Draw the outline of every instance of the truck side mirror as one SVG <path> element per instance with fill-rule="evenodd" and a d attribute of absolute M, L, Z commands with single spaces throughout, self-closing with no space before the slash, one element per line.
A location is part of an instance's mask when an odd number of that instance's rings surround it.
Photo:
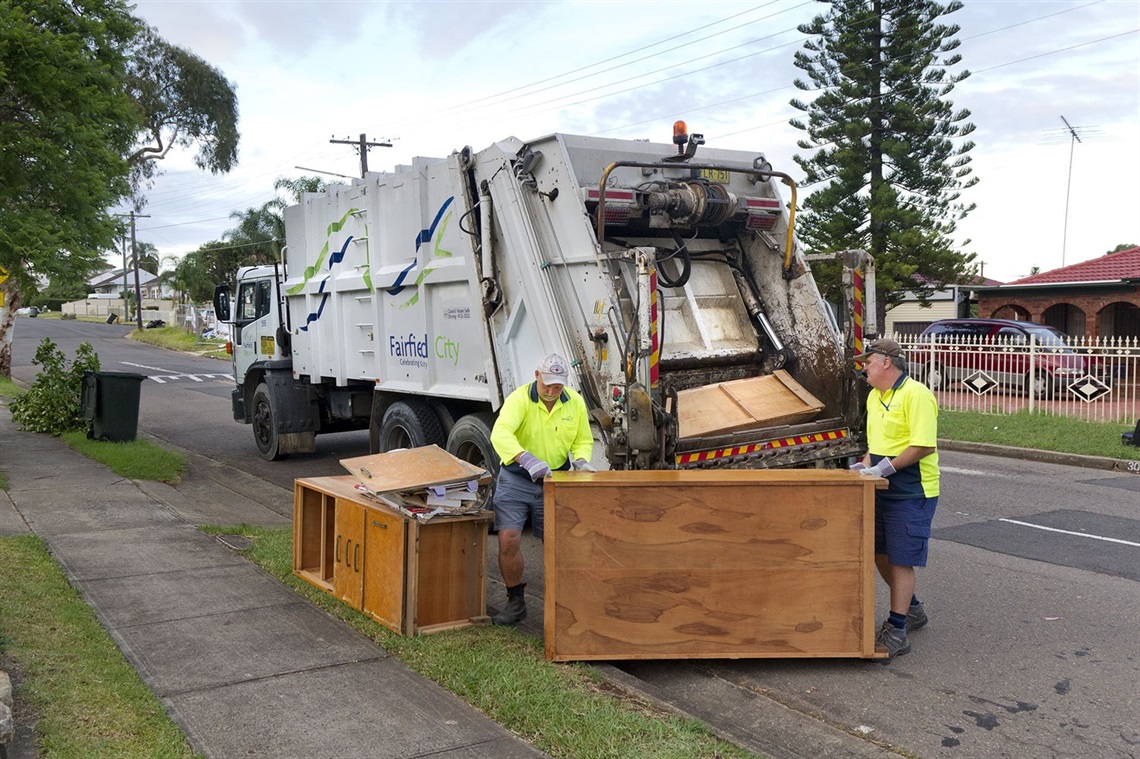
<path fill-rule="evenodd" d="M 215 287 L 213 301 L 216 319 L 222 322 L 229 322 L 231 318 L 231 291 L 229 286 L 223 284 Z"/>

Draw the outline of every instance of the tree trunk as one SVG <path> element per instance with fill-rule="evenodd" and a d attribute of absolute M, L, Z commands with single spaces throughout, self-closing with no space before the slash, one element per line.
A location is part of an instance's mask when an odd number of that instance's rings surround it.
<path fill-rule="evenodd" d="M 22 305 L 22 299 L 18 290 L 11 285 L 11 279 L 8 283 L 0 284 L 0 294 L 3 304 L 0 308 L 0 377 L 11 378 L 12 345 L 16 312 Z"/>

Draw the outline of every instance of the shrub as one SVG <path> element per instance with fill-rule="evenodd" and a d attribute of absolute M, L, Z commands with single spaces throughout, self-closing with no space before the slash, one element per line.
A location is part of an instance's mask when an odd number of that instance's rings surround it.
<path fill-rule="evenodd" d="M 69 312 L 64 312 L 60 316 L 61 320 L 76 320 L 76 314 Z"/>
<path fill-rule="evenodd" d="M 100 367 L 99 359 L 90 343 L 83 343 L 77 348 L 75 360 L 69 364 L 66 357 L 51 339 L 45 338 L 38 347 L 32 363 L 43 367 L 32 386 L 24 393 L 9 403 L 12 419 L 24 429 L 58 436 L 67 431 L 83 427 L 85 423 L 81 411 L 81 400 L 84 371 L 98 371 Z"/>

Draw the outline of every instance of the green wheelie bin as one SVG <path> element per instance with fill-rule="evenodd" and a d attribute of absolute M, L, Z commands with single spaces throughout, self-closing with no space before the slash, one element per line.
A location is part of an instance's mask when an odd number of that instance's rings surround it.
<path fill-rule="evenodd" d="M 146 376 L 141 374 L 125 372 L 96 372 L 88 371 L 84 373 L 81 400 L 83 418 L 93 423 L 87 434 L 88 438 L 107 441 L 126 442 L 136 439 L 141 385 Z"/>

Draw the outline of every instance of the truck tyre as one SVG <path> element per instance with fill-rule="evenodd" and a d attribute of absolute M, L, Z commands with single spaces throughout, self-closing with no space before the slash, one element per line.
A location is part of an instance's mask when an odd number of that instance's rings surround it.
<path fill-rule="evenodd" d="M 1031 392 L 1036 399 L 1048 399 L 1053 396 L 1054 384 L 1054 378 L 1044 369 L 1028 371 L 1024 383 L 1025 392 L 1027 397 Z"/>
<path fill-rule="evenodd" d="M 379 453 L 402 448 L 412 448 L 433 445 L 444 446 L 446 441 L 438 418 L 425 402 L 417 400 L 405 400 L 392 403 L 385 411 L 379 433 Z"/>
<path fill-rule="evenodd" d="M 271 404 L 267 385 L 263 382 L 258 385 L 253 395 L 251 421 L 256 444 L 260 454 L 265 460 L 272 461 L 286 457 L 279 452 L 279 438 L 276 430 L 275 415 Z"/>
<path fill-rule="evenodd" d="M 490 441 L 491 432 L 495 418 L 493 414 L 488 412 L 482 412 L 465 415 L 455 422 L 447 439 L 446 450 L 458 458 L 488 470 L 493 476 L 497 474 L 500 462 L 499 458 Z"/>
<path fill-rule="evenodd" d="M 926 369 L 924 375 L 927 386 L 933 391 L 943 390 L 946 380 L 945 371 L 942 365 L 937 362 L 930 362 Z"/>

